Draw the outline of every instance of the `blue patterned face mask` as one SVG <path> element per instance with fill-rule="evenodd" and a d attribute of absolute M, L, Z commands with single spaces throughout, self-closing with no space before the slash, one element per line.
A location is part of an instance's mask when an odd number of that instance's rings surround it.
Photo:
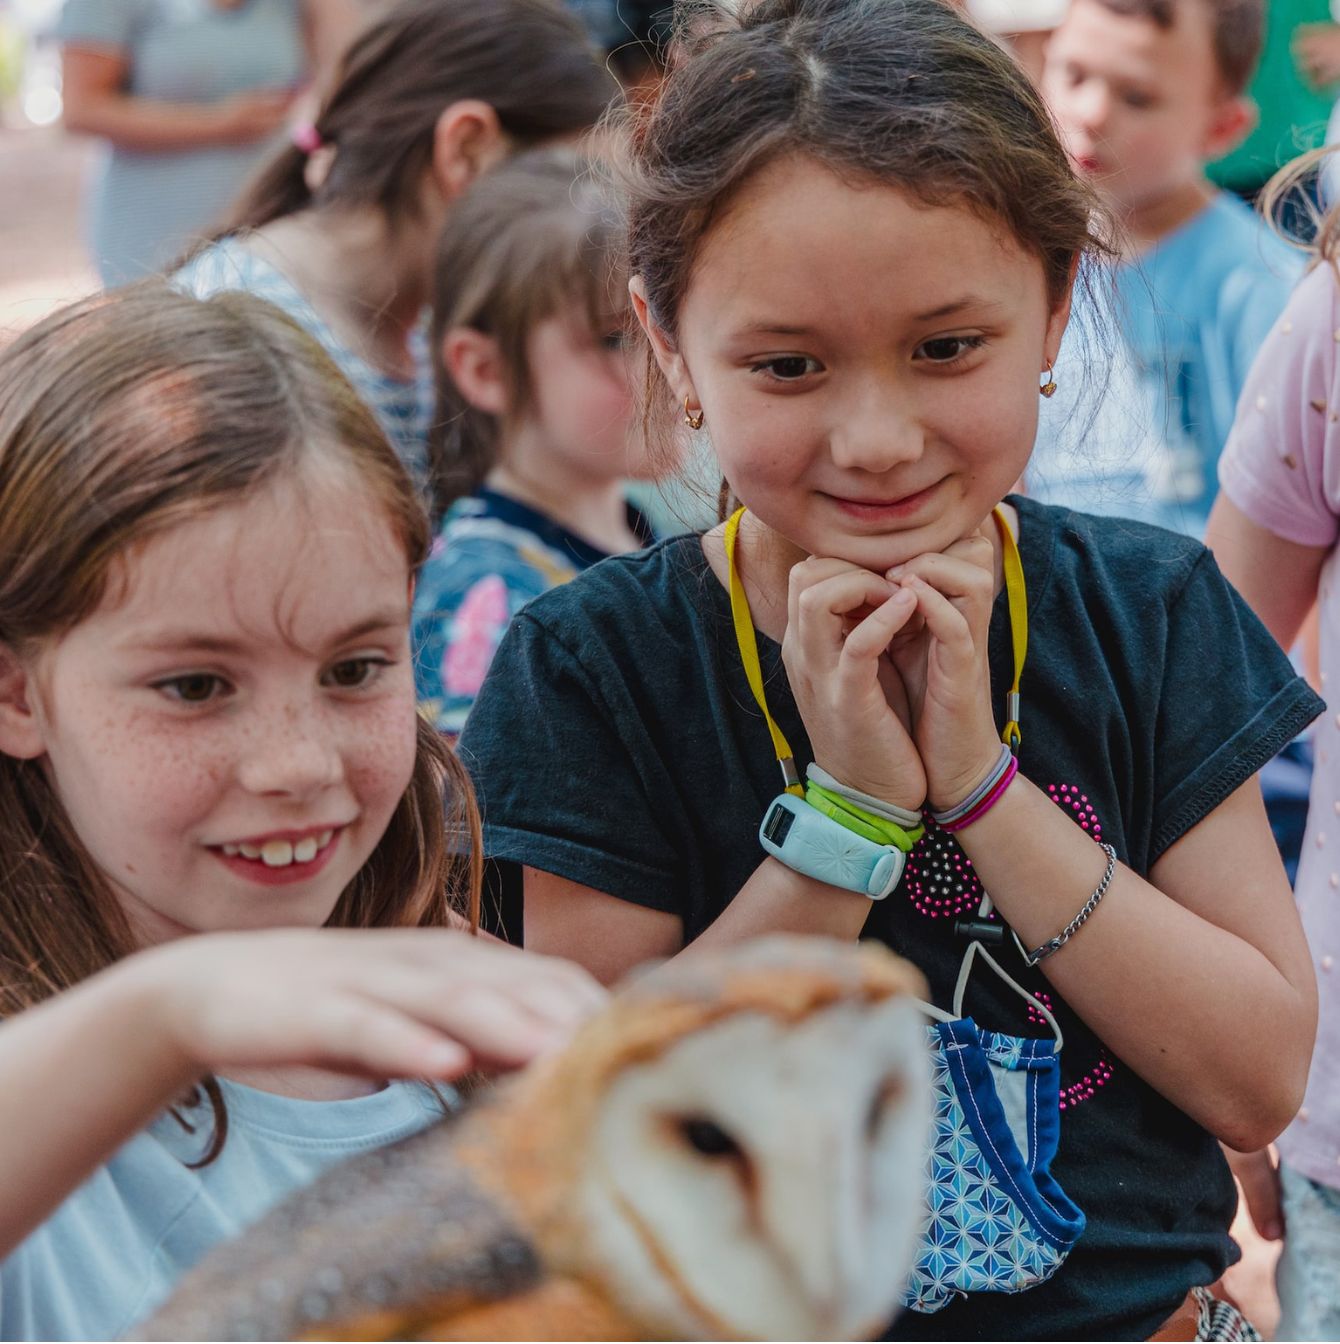
<path fill-rule="evenodd" d="M 935 1119 L 928 1165 L 928 1217 L 916 1263 L 905 1292 L 904 1307 L 923 1313 L 938 1311 L 957 1295 L 979 1292 L 1020 1292 L 1046 1280 L 1056 1271 L 1084 1229 L 1085 1217 L 1049 1173 L 1059 1140 L 1059 1028 L 1045 1007 L 1012 980 L 979 943 L 972 943 L 965 957 L 951 1016 L 924 1004 L 936 1021 L 925 1028 L 932 1055 Z M 979 954 L 1051 1023 L 1056 1040 L 1021 1038 L 983 1030 L 961 1014 L 965 987 L 974 955 Z"/>

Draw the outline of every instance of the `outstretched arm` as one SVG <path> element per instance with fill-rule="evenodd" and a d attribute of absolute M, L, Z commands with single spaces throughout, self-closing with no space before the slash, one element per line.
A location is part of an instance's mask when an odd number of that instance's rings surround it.
<path fill-rule="evenodd" d="M 575 967 L 447 929 L 290 931 L 196 936 L 140 953 L 0 1026 L 0 1259 L 7 1255 L 113 1154 L 206 1073 L 307 1067 L 369 1078 L 453 1079 L 475 1068 L 514 1068 L 561 1043 L 575 1025 L 604 1001 L 600 990 Z"/>

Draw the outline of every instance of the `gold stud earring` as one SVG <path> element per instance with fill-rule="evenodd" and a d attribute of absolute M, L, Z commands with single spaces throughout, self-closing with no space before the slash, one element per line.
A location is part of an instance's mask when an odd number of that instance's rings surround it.
<path fill-rule="evenodd" d="M 701 408 L 695 413 L 690 411 L 689 399 L 686 395 L 684 402 L 684 423 L 692 430 L 697 431 L 703 427 L 705 420 L 705 413 Z"/>
<path fill-rule="evenodd" d="M 1057 389 L 1057 384 L 1053 377 L 1052 365 L 1049 363 L 1047 371 L 1047 381 L 1040 386 L 1038 390 L 1041 396 L 1045 398 L 1051 398 L 1055 393 Z"/>

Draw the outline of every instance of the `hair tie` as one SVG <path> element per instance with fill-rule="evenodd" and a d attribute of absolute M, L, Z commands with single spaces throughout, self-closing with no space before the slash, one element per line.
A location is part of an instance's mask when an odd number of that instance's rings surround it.
<path fill-rule="evenodd" d="M 309 156 L 315 153 L 323 147 L 324 141 L 314 123 L 306 123 L 293 128 L 291 135 L 292 143 L 301 151 Z"/>

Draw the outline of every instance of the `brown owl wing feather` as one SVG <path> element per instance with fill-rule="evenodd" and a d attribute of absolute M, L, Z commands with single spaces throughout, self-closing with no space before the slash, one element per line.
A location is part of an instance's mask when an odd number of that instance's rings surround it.
<path fill-rule="evenodd" d="M 456 1313 L 532 1292 L 542 1281 L 541 1263 L 531 1243 L 490 1197 L 474 1184 L 452 1153 L 455 1123 L 451 1121 L 336 1167 L 274 1209 L 249 1231 L 210 1254 L 186 1276 L 167 1304 L 140 1328 L 139 1339 L 277 1340 L 299 1338 L 415 1338 L 424 1330 L 443 1327 Z"/>

